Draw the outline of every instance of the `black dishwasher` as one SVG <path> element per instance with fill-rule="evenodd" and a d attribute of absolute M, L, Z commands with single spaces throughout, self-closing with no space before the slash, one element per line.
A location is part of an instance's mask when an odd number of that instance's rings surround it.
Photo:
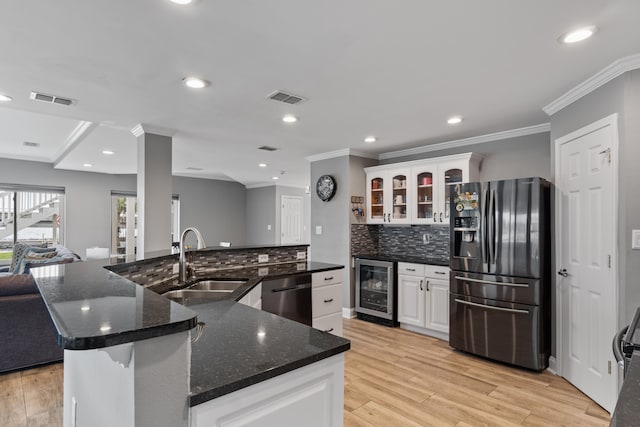
<path fill-rule="evenodd" d="M 262 310 L 311 326 L 312 324 L 312 307 L 311 274 L 303 274 L 277 279 L 263 281 L 262 286 Z"/>

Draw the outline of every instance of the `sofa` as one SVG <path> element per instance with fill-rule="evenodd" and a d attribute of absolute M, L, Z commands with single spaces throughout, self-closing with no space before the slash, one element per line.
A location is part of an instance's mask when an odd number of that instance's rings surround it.
<path fill-rule="evenodd" d="M 0 372 L 6 372 L 29 368 L 39 365 L 63 360 L 63 349 L 58 345 L 55 327 L 33 277 L 29 272 L 34 267 L 80 261 L 80 257 L 64 247 L 43 248 L 23 247 L 16 243 L 12 263 L 4 273 L 0 273 Z M 37 257 L 38 251 L 49 248 L 47 257 Z"/>

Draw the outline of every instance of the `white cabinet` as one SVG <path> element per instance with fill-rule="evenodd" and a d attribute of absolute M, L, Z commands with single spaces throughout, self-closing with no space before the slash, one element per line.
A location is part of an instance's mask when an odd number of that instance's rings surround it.
<path fill-rule="evenodd" d="M 257 309 L 262 309 L 262 298 L 261 300 L 262 292 L 262 283 L 259 283 L 248 293 L 242 298 L 238 302 L 245 305 L 250 306 Z"/>
<path fill-rule="evenodd" d="M 365 168 L 367 176 L 367 223 L 372 224 L 448 224 L 450 216 L 450 187 L 457 183 L 475 181 L 479 179 L 479 165 L 481 157 L 473 152 L 457 155 Z"/>
<path fill-rule="evenodd" d="M 402 224 L 408 224 L 412 221 L 408 208 L 411 204 L 408 186 L 409 170 L 404 168 L 395 170 L 380 170 L 367 175 L 367 221 L 371 224 L 383 224 L 387 223 Z"/>
<path fill-rule="evenodd" d="M 344 353 L 331 357 L 247 387 L 190 408 L 190 427 L 218 426 L 223 427 L 276 427 L 287 426 L 330 427 L 343 426 L 344 384 Z"/>
<path fill-rule="evenodd" d="M 312 327 L 335 335 L 342 336 L 342 281 L 343 269 L 314 273 L 312 275 Z"/>
<path fill-rule="evenodd" d="M 449 268 L 419 264 L 403 263 L 398 263 L 398 319 L 402 327 L 441 338 L 447 338 L 449 330 Z"/>

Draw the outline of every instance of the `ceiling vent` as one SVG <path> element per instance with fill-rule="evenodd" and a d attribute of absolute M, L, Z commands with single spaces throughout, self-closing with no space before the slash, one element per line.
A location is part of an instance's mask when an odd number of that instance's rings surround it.
<path fill-rule="evenodd" d="M 76 103 L 76 101 L 71 99 L 60 97 L 58 96 L 45 94 L 32 91 L 30 95 L 30 99 L 44 102 L 51 103 L 68 106 Z"/>
<path fill-rule="evenodd" d="M 39 147 L 40 145 L 39 143 L 27 141 L 24 141 L 23 144 L 24 146 L 29 147 Z"/>
<path fill-rule="evenodd" d="M 278 149 L 274 147 L 268 146 L 262 146 L 258 147 L 258 149 L 266 151 L 271 151 L 269 152 L 277 151 Z"/>
<path fill-rule="evenodd" d="M 282 91 L 279 90 L 275 92 L 268 95 L 268 98 L 275 101 L 278 101 L 293 105 L 300 103 L 306 100 L 305 98 Z"/>
<path fill-rule="evenodd" d="M 186 168 L 187 170 L 198 171 L 202 171 L 203 169 L 204 168 L 194 167 L 191 166 Z"/>

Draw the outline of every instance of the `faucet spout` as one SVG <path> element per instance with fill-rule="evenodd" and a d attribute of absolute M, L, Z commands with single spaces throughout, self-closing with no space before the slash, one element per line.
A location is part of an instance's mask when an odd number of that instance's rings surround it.
<path fill-rule="evenodd" d="M 197 249 L 202 249 L 206 248 L 206 245 L 202 235 L 199 230 L 194 227 L 188 227 L 181 233 L 180 243 L 179 266 L 179 283 L 185 283 L 188 279 L 188 267 L 186 258 L 185 253 L 185 240 L 186 236 L 189 232 L 193 232 L 195 234 L 197 241 Z"/>

